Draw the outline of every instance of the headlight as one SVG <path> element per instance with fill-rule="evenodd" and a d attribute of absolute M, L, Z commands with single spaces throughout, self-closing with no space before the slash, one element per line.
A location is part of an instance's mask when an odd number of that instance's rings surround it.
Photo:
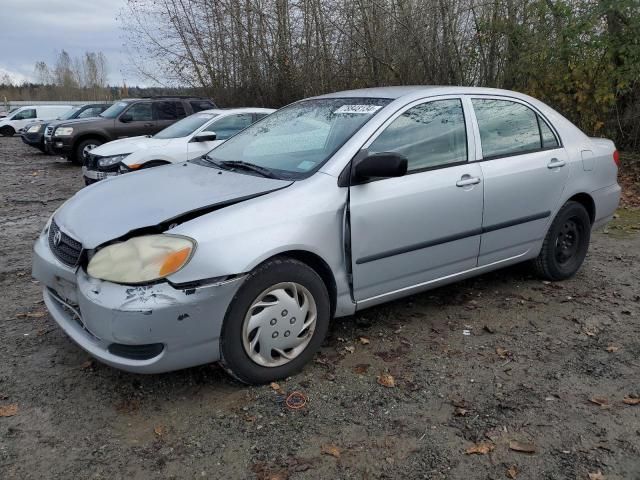
<path fill-rule="evenodd" d="M 55 130 L 55 131 L 54 135 L 59 136 L 68 136 L 72 135 L 73 131 L 73 127 L 60 127 Z"/>
<path fill-rule="evenodd" d="M 132 284 L 148 282 L 168 276 L 178 271 L 188 263 L 195 248 L 195 241 L 186 237 L 164 234 L 157 234 L 132 238 L 124 242 L 111 245 L 100 250 L 91 258 L 87 270 L 88 274 L 92 277 L 117 283 Z"/>
<path fill-rule="evenodd" d="M 131 153 L 125 153 L 127 154 L 123 154 L 112 156 L 99 158 L 98 161 L 98 166 L 101 167 L 106 167 L 114 165 L 119 163 Z"/>
<path fill-rule="evenodd" d="M 35 133 L 41 130 L 41 125 L 33 125 L 28 129 L 28 133 Z"/>

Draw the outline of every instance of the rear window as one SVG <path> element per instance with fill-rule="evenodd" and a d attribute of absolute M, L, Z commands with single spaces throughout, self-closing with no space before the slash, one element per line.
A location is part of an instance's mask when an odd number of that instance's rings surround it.
<path fill-rule="evenodd" d="M 189 102 L 192 108 L 194 113 L 196 113 L 204 110 L 217 108 L 213 102 L 206 100 L 193 100 Z"/>

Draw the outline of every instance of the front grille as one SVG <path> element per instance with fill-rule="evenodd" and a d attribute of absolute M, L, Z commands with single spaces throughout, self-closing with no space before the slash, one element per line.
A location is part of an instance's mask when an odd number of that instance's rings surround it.
<path fill-rule="evenodd" d="M 97 170 L 98 168 L 98 158 L 101 158 L 100 157 L 96 155 L 92 155 L 91 153 L 87 153 L 85 156 L 83 163 L 84 166 L 91 170 Z"/>
<path fill-rule="evenodd" d="M 124 358 L 132 360 L 148 360 L 157 356 L 163 351 L 164 345 L 160 343 L 141 345 L 128 345 L 115 343 L 109 344 L 108 351 L 112 354 Z"/>
<path fill-rule="evenodd" d="M 54 128 L 53 126 L 47 126 L 45 130 L 45 134 L 43 134 L 47 137 L 52 137 Z"/>
<path fill-rule="evenodd" d="M 52 221 L 49 230 L 48 240 L 50 248 L 56 257 L 63 263 L 74 268 L 78 264 L 82 251 L 82 244 L 61 231 L 53 219 Z"/>

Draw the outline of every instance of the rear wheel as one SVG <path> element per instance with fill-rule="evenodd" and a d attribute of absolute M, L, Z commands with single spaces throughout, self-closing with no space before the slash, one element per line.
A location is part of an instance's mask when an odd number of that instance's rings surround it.
<path fill-rule="evenodd" d="M 541 277 L 553 281 L 566 279 L 572 277 L 580 268 L 587 254 L 590 239 L 591 227 L 590 217 L 584 206 L 577 202 L 569 201 L 561 208 L 546 234 L 542 248 L 540 253 L 534 262 L 534 268 Z"/>
<path fill-rule="evenodd" d="M 15 131 L 13 127 L 9 126 L 4 126 L 0 128 L 0 135 L 9 137 L 14 135 L 15 133 Z"/>
<path fill-rule="evenodd" d="M 220 346 L 222 364 L 231 375 L 244 383 L 255 384 L 265 383 L 295 374 L 312 358 L 326 336 L 330 315 L 330 300 L 325 284 L 317 273 L 304 263 L 291 259 L 284 258 L 271 260 L 259 267 L 249 275 L 230 304 L 223 324 Z"/>
<path fill-rule="evenodd" d="M 74 163 L 78 165 L 82 165 L 83 164 L 87 154 L 89 151 L 103 144 L 103 141 L 97 138 L 90 138 L 81 141 L 76 147 L 74 151 L 74 155 L 69 159 Z"/>

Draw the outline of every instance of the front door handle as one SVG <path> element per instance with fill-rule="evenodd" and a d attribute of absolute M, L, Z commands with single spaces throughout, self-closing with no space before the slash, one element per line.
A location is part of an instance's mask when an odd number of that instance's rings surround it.
<path fill-rule="evenodd" d="M 459 187 L 463 187 L 473 185 L 480 183 L 480 178 L 478 177 L 473 177 L 467 174 L 466 174 L 461 177 L 461 179 L 456 182 L 456 186 Z"/>
<path fill-rule="evenodd" d="M 547 168 L 551 169 L 558 168 L 565 166 L 566 162 L 564 160 L 560 160 L 556 158 L 552 158 L 550 162 L 548 163 Z"/>

